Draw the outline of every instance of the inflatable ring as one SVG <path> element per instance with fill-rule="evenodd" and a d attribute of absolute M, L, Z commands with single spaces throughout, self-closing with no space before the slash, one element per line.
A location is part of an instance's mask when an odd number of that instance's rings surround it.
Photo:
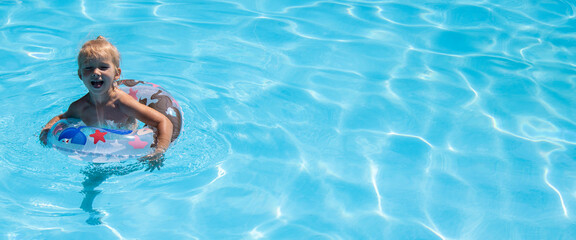
<path fill-rule="evenodd" d="M 83 122 L 78 119 L 63 119 L 53 125 L 48 134 L 48 145 L 67 153 L 73 158 L 85 161 L 96 162 L 115 162 L 143 156 L 153 152 L 155 145 L 155 133 L 148 125 L 135 130 L 111 129 L 86 126 Z M 127 93 L 139 102 L 152 108 L 165 115 L 173 123 L 173 129 L 172 142 L 179 136 L 182 125 L 182 119 L 181 108 L 175 99 L 166 91 L 158 85 L 142 81 L 128 80 L 122 80 L 118 82 L 118 87 Z"/>

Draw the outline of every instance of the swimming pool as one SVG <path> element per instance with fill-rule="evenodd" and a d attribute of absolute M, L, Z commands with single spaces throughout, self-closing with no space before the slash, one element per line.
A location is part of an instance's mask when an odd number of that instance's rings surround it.
<path fill-rule="evenodd" d="M 0 164 L 0 232 L 3 239 L 472 239 L 572 239 L 576 236 L 575 91 L 575 5 L 567 1 L 384 1 L 250 1 L 80 1 L 0 1 L 0 110 Z M 71 101 L 86 93 L 76 74 L 75 56 L 83 42 L 103 34 L 121 50 L 123 77 L 152 81 L 169 90 L 182 105 L 185 122 L 180 139 L 170 150 L 162 169 L 150 172 L 136 161 L 102 165 L 93 165 L 70 158 L 53 149 L 43 148 L 38 141 L 38 131 L 51 117 L 64 111 Z"/>

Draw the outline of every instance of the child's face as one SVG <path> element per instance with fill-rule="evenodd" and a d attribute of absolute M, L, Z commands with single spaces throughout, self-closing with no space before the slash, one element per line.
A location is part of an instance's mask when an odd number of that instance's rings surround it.
<path fill-rule="evenodd" d="M 81 65 L 78 73 L 80 78 L 84 84 L 91 93 L 96 93 L 105 92 L 109 90 L 115 80 L 119 79 L 121 70 L 116 68 L 112 62 L 110 58 L 105 58 L 101 59 L 93 59 L 87 60 Z"/>

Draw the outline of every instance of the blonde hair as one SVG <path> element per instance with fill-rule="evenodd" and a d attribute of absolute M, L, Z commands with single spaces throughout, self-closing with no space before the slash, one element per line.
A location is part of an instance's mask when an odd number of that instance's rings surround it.
<path fill-rule="evenodd" d="M 78 67 L 81 68 L 82 64 L 88 60 L 106 58 L 110 57 L 117 73 L 120 63 L 120 54 L 116 47 L 110 43 L 107 39 L 102 36 L 98 36 L 97 39 L 87 41 L 82 47 L 79 52 L 77 60 L 78 62 Z"/>

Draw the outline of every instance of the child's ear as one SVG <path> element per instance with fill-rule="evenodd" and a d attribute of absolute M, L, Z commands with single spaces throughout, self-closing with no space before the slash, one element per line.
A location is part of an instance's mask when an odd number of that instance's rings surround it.
<path fill-rule="evenodd" d="M 80 69 L 78 69 L 78 76 L 81 80 L 82 79 Z"/>
<path fill-rule="evenodd" d="M 117 68 L 116 73 L 114 80 L 118 80 L 120 78 L 121 72 L 121 68 Z"/>

